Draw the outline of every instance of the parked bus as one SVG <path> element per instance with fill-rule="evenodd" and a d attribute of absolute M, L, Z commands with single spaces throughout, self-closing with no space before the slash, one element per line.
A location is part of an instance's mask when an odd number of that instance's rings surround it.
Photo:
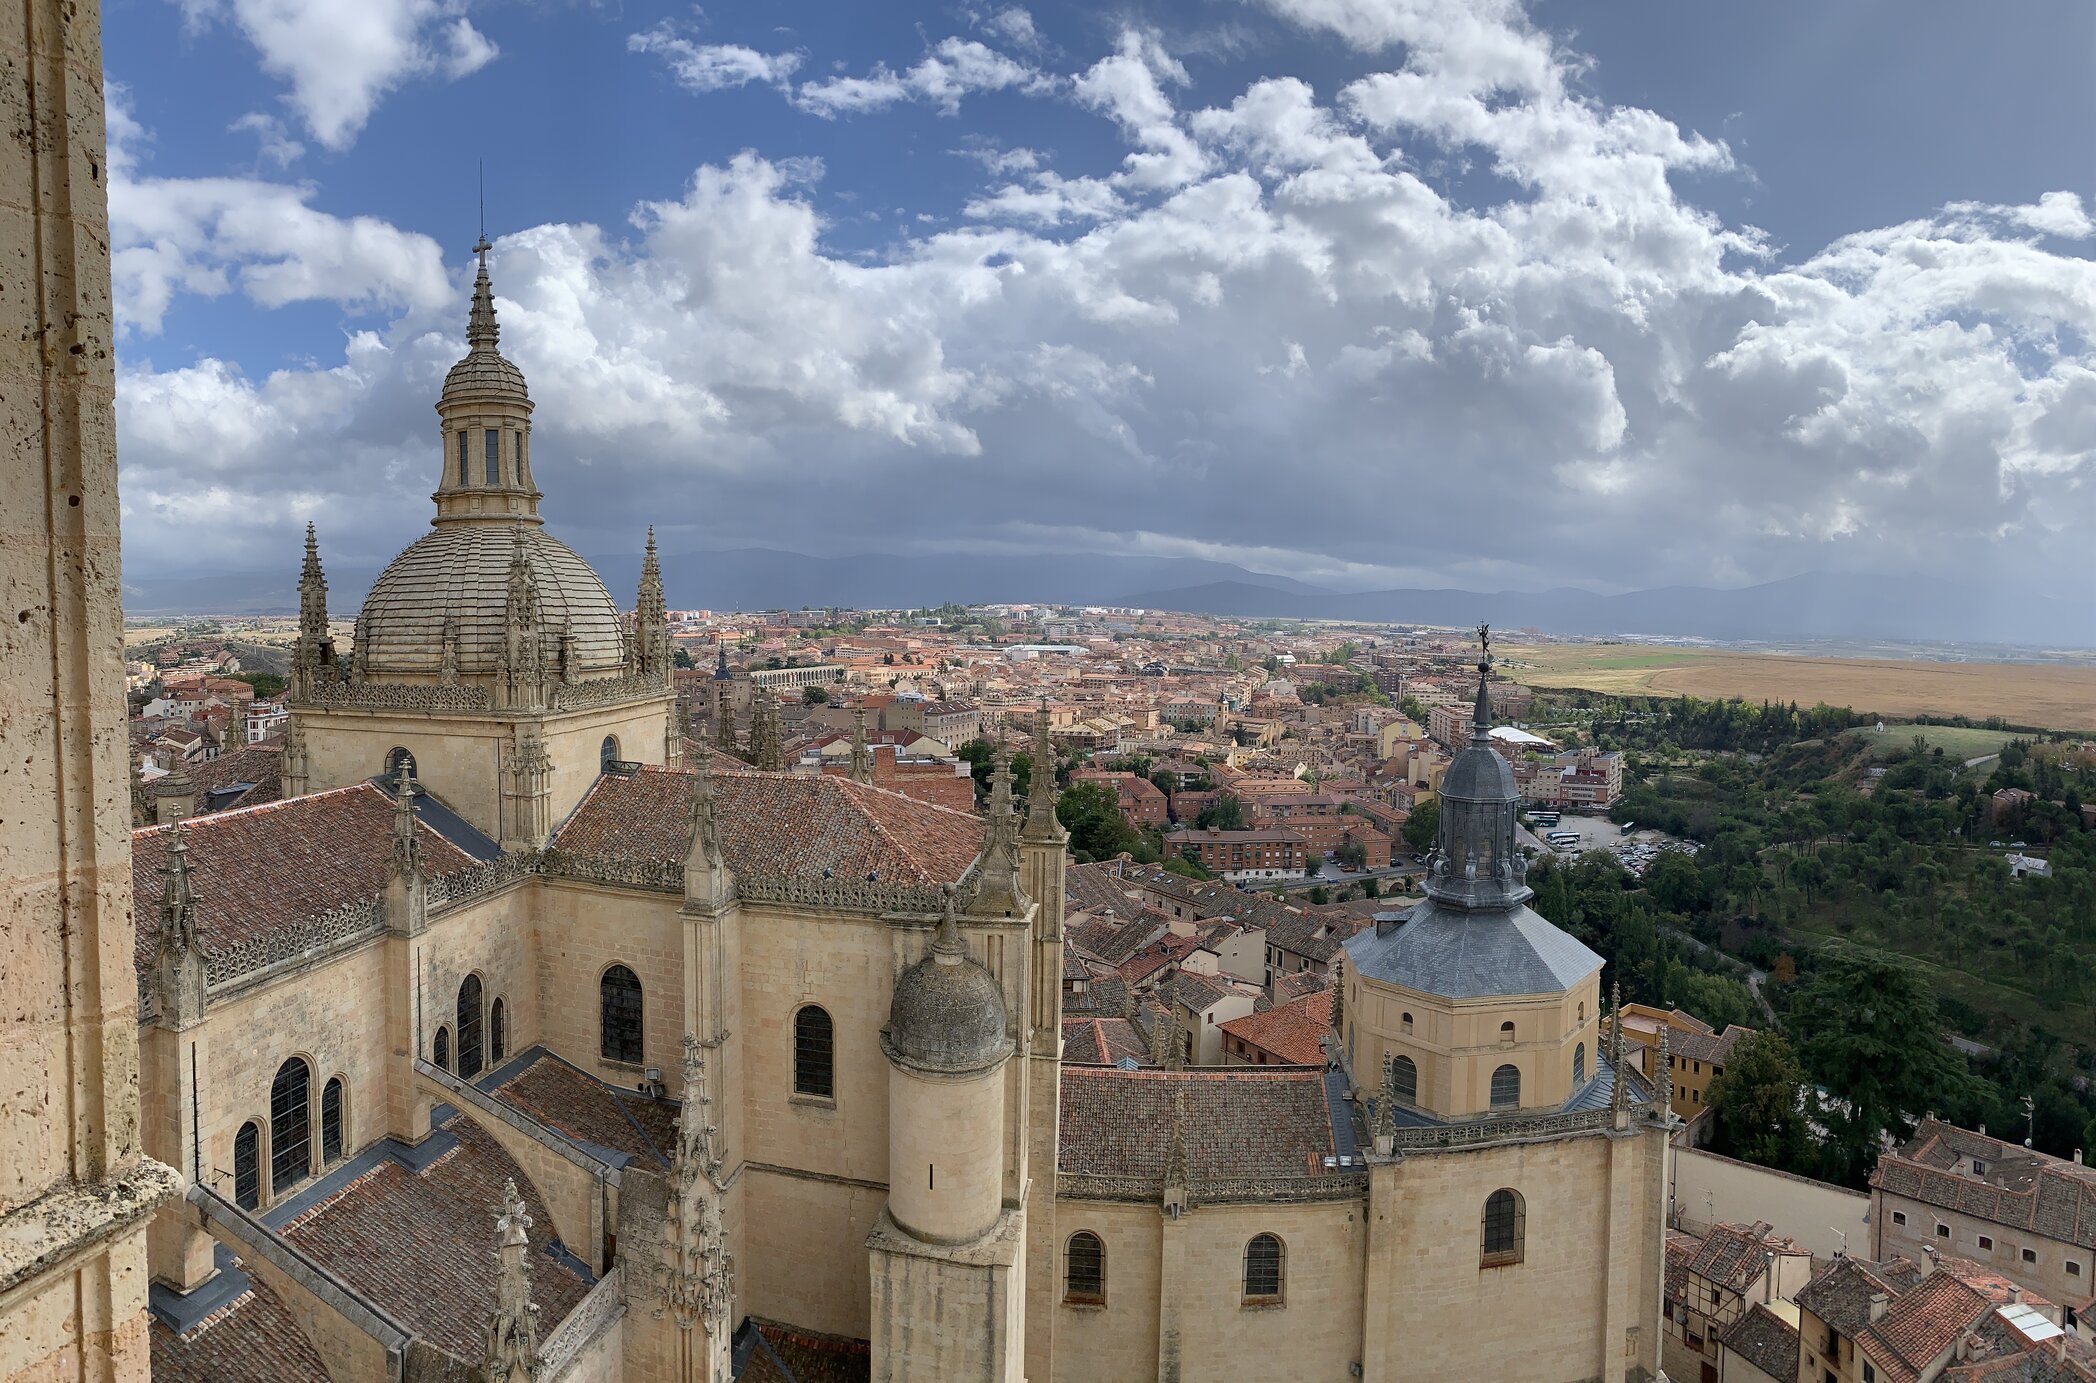
<path fill-rule="evenodd" d="M 1555 831 L 1549 833 L 1546 837 L 1547 842 L 1554 847 L 1560 847 L 1576 845 L 1580 842 L 1581 837 L 1576 832 L 1564 831 Z"/>
<path fill-rule="evenodd" d="M 1559 825 L 1562 815 L 1556 811 L 1535 811 L 1530 813 L 1530 819 L 1534 824 L 1548 827 Z"/>

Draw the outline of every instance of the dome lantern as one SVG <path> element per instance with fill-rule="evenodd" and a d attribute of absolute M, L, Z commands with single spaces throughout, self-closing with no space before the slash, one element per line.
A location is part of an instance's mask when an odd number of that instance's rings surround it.
<path fill-rule="evenodd" d="M 468 352 L 448 372 L 437 407 L 443 449 L 436 493 L 436 524 L 494 520 L 540 523 L 537 506 L 541 495 L 532 482 L 530 463 L 530 422 L 533 405 L 521 370 L 498 351 L 499 333 L 487 260 L 490 244 L 483 236 L 474 247 L 478 259 L 467 332 Z"/>

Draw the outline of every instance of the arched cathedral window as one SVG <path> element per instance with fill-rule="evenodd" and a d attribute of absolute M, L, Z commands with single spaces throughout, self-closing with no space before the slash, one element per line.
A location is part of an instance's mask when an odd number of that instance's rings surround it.
<path fill-rule="evenodd" d="M 600 1055 L 604 1060 L 638 1066 L 643 1060 L 643 993 L 637 975 L 623 964 L 614 964 L 605 971 L 600 981 Z"/>
<path fill-rule="evenodd" d="M 1391 1088 L 1400 1102 L 1408 1105 L 1417 1104 L 1417 1068 L 1412 1059 L 1407 1056 L 1399 1055 L 1393 1059 L 1391 1066 Z"/>
<path fill-rule="evenodd" d="M 235 1138 L 233 1168 L 236 1205 L 253 1212 L 260 1206 L 260 1131 L 257 1122 L 249 1121 L 241 1127 Z"/>
<path fill-rule="evenodd" d="M 1586 1079 L 1586 1050 L 1583 1042 L 1576 1045 L 1573 1060 L 1572 1077 L 1573 1085 L 1577 1087 L 1584 1084 Z"/>
<path fill-rule="evenodd" d="M 451 1038 L 449 1026 L 440 1025 L 434 1036 L 432 1048 L 432 1063 L 438 1067 L 447 1071 L 451 1069 Z"/>
<path fill-rule="evenodd" d="M 1520 1106 L 1521 1094 L 1521 1075 L 1518 1067 L 1512 1064 L 1504 1064 L 1492 1073 L 1490 1091 L 1490 1104 L 1494 1111 L 1515 1109 Z"/>
<path fill-rule="evenodd" d="M 1266 1304 L 1277 1303 L 1282 1299 L 1284 1283 L 1284 1248 L 1278 1237 L 1269 1233 L 1261 1233 L 1248 1241 L 1244 1252 L 1243 1297 L 1247 1304 Z"/>
<path fill-rule="evenodd" d="M 310 1069 L 302 1058 L 292 1058 L 281 1065 L 272 1083 L 270 1121 L 272 1195 L 281 1195 L 310 1173 L 311 1139 Z"/>
<path fill-rule="evenodd" d="M 506 1007 L 504 999 L 498 997 L 493 1001 L 489 1016 L 489 1043 L 491 1064 L 500 1064 L 507 1054 Z"/>
<path fill-rule="evenodd" d="M 1093 1305 L 1103 1304 L 1105 1273 L 1105 1252 L 1103 1243 L 1097 1235 L 1088 1231 L 1078 1231 L 1071 1236 L 1066 1247 L 1066 1302 Z"/>
<path fill-rule="evenodd" d="M 1519 1192 L 1503 1188 L 1492 1193 L 1485 1202 L 1482 1215 L 1481 1266 L 1489 1268 L 1512 1265 L 1522 1262 L 1525 1245 L 1525 1204 Z"/>
<path fill-rule="evenodd" d="M 321 1160 L 323 1166 L 331 1166 L 342 1158 L 345 1144 L 345 1086 L 342 1076 L 329 1078 L 324 1087 L 321 1108 Z"/>
<path fill-rule="evenodd" d="M 458 1074 L 467 1080 L 477 1076 L 483 1068 L 482 1053 L 482 1013 L 483 987 L 478 975 L 468 975 L 461 985 L 456 999 L 456 1012 L 458 1055 Z"/>
<path fill-rule="evenodd" d="M 821 1006 L 809 1005 L 797 1011 L 794 1021 L 793 1079 L 795 1093 L 827 1099 L 834 1096 L 833 1057 L 833 1020 Z"/>

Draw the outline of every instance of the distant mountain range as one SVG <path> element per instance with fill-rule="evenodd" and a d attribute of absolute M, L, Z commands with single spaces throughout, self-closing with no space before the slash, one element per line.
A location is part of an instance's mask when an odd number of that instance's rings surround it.
<path fill-rule="evenodd" d="M 1854 640 L 1979 643 L 2055 648 L 2096 648 L 2096 607 L 2045 595 L 1997 596 L 1964 582 L 1815 573 L 1743 588 L 1667 587 L 1606 596 L 1564 587 L 1540 592 L 1482 592 L 1440 588 L 1344 593 L 1231 564 L 1190 558 L 1093 555 L 816 557 L 771 548 L 663 555 L 667 599 L 672 608 L 757 609 L 816 607 L 901 608 L 955 603 L 1034 602 L 1122 606 L 1245 617 L 1318 618 L 1460 626 L 1478 623 L 1583 635 L 1645 635 L 1757 641 Z M 297 606 L 295 565 L 280 570 L 189 575 L 126 573 L 126 612 L 132 615 L 293 613 Z M 355 611 L 377 571 L 330 568 L 330 602 L 337 615 Z M 589 559 L 622 605 L 630 603 L 638 578 L 638 553 Z"/>

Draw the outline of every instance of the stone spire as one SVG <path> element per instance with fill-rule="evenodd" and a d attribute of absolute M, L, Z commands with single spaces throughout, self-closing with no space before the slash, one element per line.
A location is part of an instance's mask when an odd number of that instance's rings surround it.
<path fill-rule="evenodd" d="M 671 657 L 663 588 L 652 524 L 648 531 L 635 612 L 635 636 L 634 669 L 641 674 L 667 684 L 670 679 Z"/>
<path fill-rule="evenodd" d="M 684 1084 L 677 1138 L 669 1170 L 670 1194 L 664 1218 L 661 1304 L 653 1312 L 658 1318 L 667 1310 L 681 1331 L 702 1329 L 708 1361 L 694 1383 L 726 1383 L 729 1364 L 730 1321 L 733 1289 L 733 1259 L 727 1248 L 720 1209 L 725 1190 L 722 1158 L 706 1085 L 701 1044 L 689 1033 L 683 1038 Z"/>
<path fill-rule="evenodd" d="M 1674 1085 L 1673 1064 L 1671 1049 L 1671 1022 L 1661 1024 L 1656 1061 L 1656 1076 L 1653 1082 L 1657 1091 L 1655 1113 L 1662 1121 L 1666 1121 L 1671 1112 Z"/>
<path fill-rule="evenodd" d="M 759 688 L 752 713 L 749 740 L 749 762 L 760 771 L 778 772 L 784 769 L 782 738 L 777 704 L 768 688 Z"/>
<path fill-rule="evenodd" d="M 1612 984 L 1610 1000 L 1610 1031 L 1608 1039 L 1607 1057 L 1612 1073 L 1611 1107 L 1617 1126 L 1622 1126 L 1628 1107 L 1628 1081 L 1623 1068 L 1623 1040 L 1620 980 Z"/>
<path fill-rule="evenodd" d="M 866 712 L 863 706 L 854 708 L 854 725 L 851 743 L 849 776 L 852 782 L 868 785 L 873 783 L 873 762 L 866 738 Z"/>
<path fill-rule="evenodd" d="M 737 757 L 741 756 L 734 710 L 725 697 L 719 703 L 715 733 L 715 745 L 721 752 Z"/>
<path fill-rule="evenodd" d="M 1011 775 L 1001 741 L 994 751 L 983 843 L 973 868 L 974 886 L 969 908 L 973 915 L 1015 917 L 1024 912 L 1028 902 L 1020 879 L 1019 824 L 1011 792 Z"/>
<path fill-rule="evenodd" d="M 397 768 L 394 784 L 394 802 L 391 863 L 394 870 L 402 876 L 413 876 L 421 867 L 419 836 L 413 804 L 414 786 L 408 770 L 407 760 L 403 758 Z"/>
<path fill-rule="evenodd" d="M 1344 983 L 1345 970 L 1343 958 L 1344 952 L 1334 959 L 1331 968 L 1331 984 L 1330 1027 L 1343 1043 L 1345 1034 Z"/>
<path fill-rule="evenodd" d="M 710 755 L 702 753 L 696 756 L 690 815 L 690 827 L 684 869 L 686 903 L 713 908 L 723 905 L 734 896 L 735 880 L 725 861 L 721 846 L 717 802 Z"/>
<path fill-rule="evenodd" d="M 493 248 L 483 233 L 473 248 L 477 261 L 476 276 L 472 295 L 467 337 L 470 351 L 498 351 L 499 332 L 487 262 L 487 252 Z"/>
<path fill-rule="evenodd" d="M 292 660 L 290 690 L 293 700 L 309 699 L 320 684 L 334 676 L 334 652 L 328 630 L 327 585 L 318 553 L 315 525 L 309 521 L 306 529 L 304 561 L 299 582 L 300 602 L 299 634 Z"/>
<path fill-rule="evenodd" d="M 1526 859 L 1514 842 L 1519 795 L 1510 766 L 1490 745 L 1489 675 L 1491 664 L 1488 626 L 1479 626 L 1481 648 L 1471 743 L 1449 764 L 1440 789 L 1439 842 L 1422 889 L 1438 907 L 1459 912 L 1510 911 L 1534 895 L 1525 882 Z"/>
<path fill-rule="evenodd" d="M 206 958 L 200 938 L 187 856 L 188 849 L 180 820 L 170 827 L 158 923 L 156 953 L 152 972 L 156 1003 L 156 1020 L 164 1027 L 180 1029 L 202 1017 L 206 1000 Z"/>
<path fill-rule="evenodd" d="M 488 1383 L 532 1383 L 537 1374 L 537 1307 L 531 1300 L 528 1260 L 528 1231 L 533 1223 L 514 1180 L 506 1182 L 502 1212 L 496 1219 L 498 1242 L 497 1295 L 496 1305 L 486 1320 L 486 1338 L 481 1373 Z"/>
<path fill-rule="evenodd" d="M 1170 1118 L 1162 1183 L 1162 1210 L 1168 1216 L 1175 1219 L 1186 1211 L 1190 1203 L 1190 1175 L 1187 1136 L 1189 1121 L 1186 1082 L 1180 1081 L 1175 1092 Z"/>
<path fill-rule="evenodd" d="M 504 644 L 499 662 L 498 703 L 514 709 L 539 709 L 542 703 L 547 651 L 536 573 L 527 548 L 526 528 L 519 524 L 513 531 L 512 555 L 507 578 L 504 623 Z"/>
<path fill-rule="evenodd" d="M 1034 719 L 1030 751 L 1030 773 L 1028 812 L 1025 827 L 1025 837 L 1028 841 L 1060 845 L 1068 838 L 1056 815 L 1057 795 L 1055 775 L 1056 761 L 1047 702 L 1043 697 Z"/>
<path fill-rule="evenodd" d="M 305 730 L 298 714 L 293 714 L 288 718 L 279 756 L 281 795 L 286 798 L 302 795 L 310 789 L 310 764 Z"/>

